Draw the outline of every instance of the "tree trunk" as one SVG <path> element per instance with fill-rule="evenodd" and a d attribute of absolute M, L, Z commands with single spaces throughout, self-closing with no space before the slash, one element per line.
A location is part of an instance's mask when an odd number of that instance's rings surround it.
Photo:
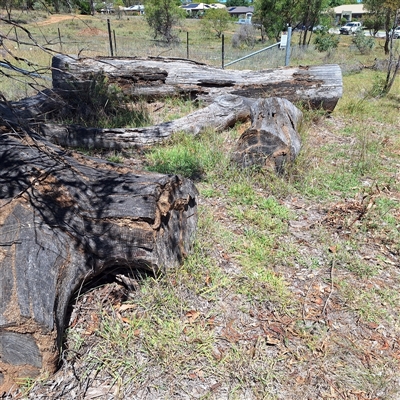
<path fill-rule="evenodd" d="M 120 149 L 150 145 L 157 143 L 169 138 L 173 133 L 180 132 L 196 135 L 205 129 L 210 128 L 219 131 L 232 127 L 238 122 L 244 122 L 250 119 L 255 119 L 255 114 L 261 105 L 268 113 L 270 102 L 264 102 L 260 99 L 254 99 L 231 95 L 224 95 L 218 97 L 208 106 L 176 120 L 167 122 L 154 126 L 138 128 L 103 129 L 95 128 L 87 128 L 76 125 L 39 124 L 40 134 L 52 142 L 67 147 L 99 148 L 104 149 Z M 287 114 L 287 107 L 280 110 L 283 114 Z M 286 104 L 296 108 L 287 100 Z"/>
<path fill-rule="evenodd" d="M 138 58 L 82 58 L 78 59 L 63 55 L 56 55 L 53 59 L 53 88 L 63 91 L 62 96 L 69 101 L 86 94 L 93 79 L 102 74 L 108 79 L 108 83 L 116 86 L 126 95 L 134 99 L 153 99 L 170 96 L 184 96 L 211 102 L 215 97 L 225 94 L 231 94 L 254 98 L 279 97 L 287 99 L 292 102 L 301 102 L 308 106 L 332 111 L 342 95 L 342 77 L 340 67 L 336 65 L 330 65 L 299 67 L 290 67 L 257 71 L 224 70 L 187 60 L 157 57 L 144 59 Z"/>
<path fill-rule="evenodd" d="M 208 128 L 220 131 L 233 126 L 238 122 L 253 121 L 252 129 L 259 129 L 255 127 L 257 121 L 264 124 L 264 128 L 268 125 L 275 132 L 286 130 L 285 126 L 291 129 L 297 130 L 300 112 L 293 104 L 286 100 L 277 98 L 255 99 L 232 95 L 225 95 L 217 97 L 211 104 L 181 118 L 154 126 L 135 128 L 117 128 L 111 129 L 89 128 L 77 125 L 62 125 L 50 123 L 37 123 L 54 111 L 53 104 L 61 104 L 47 96 L 51 100 L 47 101 L 48 106 L 44 107 L 43 96 L 38 95 L 35 100 L 31 98 L 14 103 L 14 112 L 7 117 L 6 111 L 10 109 L 0 103 L 0 115 L 5 120 L 18 116 L 20 121 L 29 120 L 33 121 L 41 135 L 51 142 L 65 147 L 80 148 L 118 150 L 155 144 L 167 139 L 174 133 L 179 132 L 195 135 Z M 296 157 L 300 148 L 291 154 Z M 275 117 L 267 118 L 272 113 Z"/>
<path fill-rule="evenodd" d="M 300 151 L 301 143 L 298 129 L 302 120 L 302 112 L 287 100 L 279 98 L 269 98 L 267 99 L 259 99 L 256 104 L 252 104 L 252 112 L 251 117 L 252 123 L 251 127 L 242 134 L 232 155 L 232 159 L 243 167 L 256 166 L 274 170 L 279 173 L 284 172 L 285 166 L 293 162 Z"/>
<path fill-rule="evenodd" d="M 98 159 L 72 155 L 31 133 L 9 129 L 10 123 L 2 121 L 0 140 L 0 239 L 0 392 L 18 379 L 54 371 L 58 361 L 58 352 L 64 328 L 67 305 L 73 293 L 85 282 L 115 266 L 132 269 L 145 269 L 157 272 L 179 264 L 191 248 L 197 220 L 196 189 L 191 181 L 172 175 L 138 173 Z"/>

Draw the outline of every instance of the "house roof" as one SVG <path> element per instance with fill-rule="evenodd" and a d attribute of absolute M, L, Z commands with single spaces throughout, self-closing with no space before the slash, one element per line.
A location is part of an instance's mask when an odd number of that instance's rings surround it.
<path fill-rule="evenodd" d="M 219 3 L 212 3 L 214 4 L 209 4 L 210 8 L 225 8 L 227 7 L 223 4 Z"/>
<path fill-rule="evenodd" d="M 198 9 L 199 3 L 191 3 L 190 4 L 184 5 L 183 5 L 180 7 L 188 10 L 197 9 Z M 203 3 L 200 3 L 201 4 L 203 5 Z"/>
<path fill-rule="evenodd" d="M 226 8 L 225 5 L 215 3 L 215 4 L 194 3 L 193 3 L 185 5 L 183 5 L 180 7 L 186 10 L 204 10 L 216 8 Z"/>
<path fill-rule="evenodd" d="M 252 13 L 254 12 L 254 7 L 236 6 L 238 7 L 230 7 L 227 9 L 230 14 L 245 14 L 249 12 Z"/>
<path fill-rule="evenodd" d="M 333 9 L 336 15 L 337 14 L 341 14 L 344 12 L 350 12 L 353 14 L 364 14 L 369 12 L 365 9 L 363 4 L 346 4 L 348 5 L 343 5 L 335 7 Z"/>

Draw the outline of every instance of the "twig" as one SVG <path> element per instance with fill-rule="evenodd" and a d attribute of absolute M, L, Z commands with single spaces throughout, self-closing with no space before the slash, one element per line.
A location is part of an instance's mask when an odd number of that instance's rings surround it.
<path fill-rule="evenodd" d="M 330 270 L 330 271 L 331 289 L 329 294 L 325 302 L 321 315 L 323 315 L 325 314 L 327 305 L 332 295 L 334 286 L 333 277 L 334 268 L 335 264 L 335 259 L 333 259 L 332 264 Z"/>
<path fill-rule="evenodd" d="M 318 271 L 315 276 L 313 278 L 309 286 L 305 295 L 305 296 L 302 309 L 302 317 L 304 323 L 306 319 L 305 316 L 305 310 L 307 298 L 317 277 L 318 275 Z"/>

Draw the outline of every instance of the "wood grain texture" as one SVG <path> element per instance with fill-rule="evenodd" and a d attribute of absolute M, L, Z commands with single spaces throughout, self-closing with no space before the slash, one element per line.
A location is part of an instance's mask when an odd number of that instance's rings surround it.
<path fill-rule="evenodd" d="M 230 94 L 254 98 L 281 97 L 293 102 L 301 102 L 313 108 L 322 108 L 328 111 L 332 111 L 341 97 L 343 88 L 341 71 L 339 66 L 335 64 L 330 65 L 287 67 L 257 71 L 224 70 L 187 60 L 157 57 L 141 58 L 111 58 L 107 57 L 87 58 L 78 58 L 62 55 L 58 55 L 53 58 L 53 87 L 64 92 L 64 96 L 73 95 L 80 91 L 85 91 L 94 77 L 99 74 L 104 74 L 107 78 L 109 83 L 115 85 L 121 89 L 123 93 L 133 98 L 153 99 L 168 96 L 182 96 L 210 101 L 216 97 L 225 94 Z"/>
<path fill-rule="evenodd" d="M 197 190 L 192 182 L 175 175 L 148 174 L 134 171 L 94 158 L 77 158 L 34 134 L 21 131 L 17 133 L 3 133 L 0 137 L 0 274 L 0 376 L 3 386 L 22 376 L 35 376 L 46 371 L 53 371 L 57 365 L 58 351 L 64 328 L 66 311 L 70 297 L 81 284 L 113 266 L 161 271 L 179 265 L 191 248 L 197 222 Z"/>

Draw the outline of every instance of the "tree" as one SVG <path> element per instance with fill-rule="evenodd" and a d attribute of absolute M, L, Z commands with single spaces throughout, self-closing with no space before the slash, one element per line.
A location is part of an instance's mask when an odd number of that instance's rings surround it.
<path fill-rule="evenodd" d="M 1 0 L 0 3 L 0 7 L 5 9 L 5 10 L 7 14 L 7 19 L 10 20 L 11 20 L 11 16 L 12 10 L 17 8 L 21 6 L 22 1 L 20 0 Z"/>
<path fill-rule="evenodd" d="M 247 0 L 227 0 L 225 5 L 227 6 L 225 7 L 242 6 L 249 6 L 249 1 Z"/>
<path fill-rule="evenodd" d="M 371 36 L 376 36 L 379 30 L 384 28 L 384 17 L 385 16 L 380 13 L 378 14 L 370 14 L 365 18 L 363 20 L 363 24 L 369 31 Z"/>
<path fill-rule="evenodd" d="M 398 72 L 400 68 L 400 55 L 397 49 L 397 54 L 395 48 L 393 44 L 393 35 L 390 35 L 389 46 L 389 59 L 386 78 L 382 90 L 383 94 L 389 93 L 394 82 Z M 394 15 L 394 23 L 398 22 L 399 14 L 399 10 L 397 9 Z"/>
<path fill-rule="evenodd" d="M 328 0 L 309 0 L 307 1 L 303 1 L 299 8 L 300 12 L 299 15 L 302 25 L 308 27 L 313 27 L 317 25 L 320 21 L 321 16 L 323 11 L 327 10 L 329 5 Z M 304 30 L 300 36 L 299 43 L 303 45 L 307 45 L 307 34 L 311 31 Z"/>
<path fill-rule="evenodd" d="M 386 33 L 385 38 L 384 51 L 386 55 L 389 55 L 390 51 L 391 31 L 397 22 L 398 10 L 400 7 L 400 0 L 365 0 L 364 3 L 365 8 L 369 11 L 369 18 L 380 22 L 381 24 L 383 21 L 383 27 Z"/>
<path fill-rule="evenodd" d="M 381 92 L 382 95 L 389 93 L 394 82 L 397 74 L 400 68 L 400 56 L 393 43 L 393 37 L 392 32 L 399 18 L 400 0 L 365 0 L 364 5 L 370 12 L 370 14 L 376 18 L 381 18 L 383 17 L 385 33 L 386 32 L 384 48 L 385 54 L 389 56 L 386 78 L 382 85 Z"/>
<path fill-rule="evenodd" d="M 260 21 L 261 21 L 269 37 L 274 37 L 278 40 L 282 30 L 285 30 L 287 26 L 295 26 L 300 24 L 304 26 L 314 26 L 319 20 L 322 11 L 328 9 L 329 4 L 329 0 L 256 0 L 255 5 L 255 18 Z M 304 31 L 299 40 L 304 44 L 306 44 L 307 38 L 307 31 Z"/>
<path fill-rule="evenodd" d="M 201 21 L 202 25 L 207 32 L 215 32 L 217 37 L 220 38 L 223 32 L 228 28 L 231 23 L 230 15 L 226 9 L 222 8 L 223 9 L 211 9 L 206 11 L 205 15 Z"/>
<path fill-rule="evenodd" d="M 176 42 L 178 38 L 173 31 L 174 26 L 178 24 L 185 16 L 185 11 L 179 7 L 181 1 L 171 0 L 144 0 L 145 12 L 145 17 L 147 22 L 154 34 L 154 38 L 161 36 L 167 43 Z"/>
<path fill-rule="evenodd" d="M 292 25 L 297 22 L 299 13 L 299 7 L 301 0 L 255 0 L 255 16 L 257 20 L 261 21 L 269 37 L 275 37 L 278 42 L 281 33 L 288 25 Z"/>

